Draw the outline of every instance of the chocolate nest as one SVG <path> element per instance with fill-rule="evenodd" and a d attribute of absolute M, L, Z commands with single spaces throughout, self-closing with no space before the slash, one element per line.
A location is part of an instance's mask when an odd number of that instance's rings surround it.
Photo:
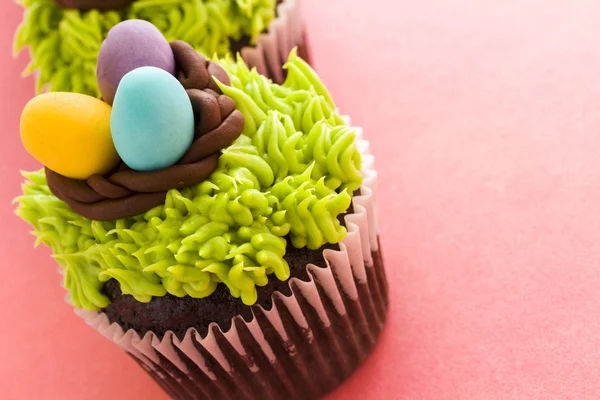
<path fill-rule="evenodd" d="M 94 175 L 83 181 L 66 177 L 46 168 L 47 184 L 54 195 L 65 202 L 76 212 L 86 218 L 94 220 L 111 220 L 138 215 L 164 203 L 168 190 L 185 188 L 203 181 L 216 169 L 221 150 L 229 146 L 241 135 L 244 125 L 244 118 L 233 100 L 223 94 L 213 77 L 227 85 L 231 84 L 229 78 L 220 66 L 199 54 L 188 44 L 182 41 L 175 41 L 170 43 L 174 54 L 177 68 L 176 77 L 186 90 L 192 105 L 195 121 L 194 142 L 177 164 L 160 170 L 145 172 L 132 170 L 122 162 L 106 175 Z"/>

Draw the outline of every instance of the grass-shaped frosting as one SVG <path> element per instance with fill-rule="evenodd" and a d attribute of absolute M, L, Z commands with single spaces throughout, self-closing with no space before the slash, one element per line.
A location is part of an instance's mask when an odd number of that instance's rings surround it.
<path fill-rule="evenodd" d="M 221 64 L 231 76 L 232 87 L 222 86 L 223 91 L 235 100 L 245 119 L 244 133 L 234 144 L 223 151 L 217 169 L 208 180 L 189 188 L 169 191 L 165 204 L 136 217 L 104 222 L 88 220 L 78 215 L 49 191 L 43 171 L 25 174 L 28 180 L 23 187 L 24 194 L 18 198 L 17 214 L 32 225 L 38 240 L 52 248 L 56 261 L 64 267 L 65 285 L 70 291 L 73 305 L 92 310 L 106 307 L 110 301 L 102 292 L 103 283 L 112 278 L 118 280 L 124 293 L 133 295 L 139 302 L 149 302 L 153 296 L 173 295 L 200 298 L 209 296 L 219 284 L 225 284 L 233 296 L 250 305 L 257 301 L 256 286 L 265 286 L 269 279 L 287 280 L 291 272 L 284 258 L 289 239 L 294 247 L 316 249 L 327 243 L 339 243 L 347 233 L 336 217 L 348 209 L 352 192 L 361 185 L 360 154 L 355 147 L 355 132 L 342 122 L 327 91 L 311 68 L 293 52 L 287 64 L 289 74 L 285 83 L 279 87 L 249 68 L 241 61 L 223 60 Z"/>
<path fill-rule="evenodd" d="M 26 46 L 31 46 L 31 61 L 24 73 L 29 74 L 39 70 L 37 81 L 38 92 L 47 86 L 50 91 L 77 92 L 99 97 L 100 93 L 96 81 L 96 65 L 100 47 L 108 32 L 113 26 L 126 19 L 142 19 L 151 22 L 164 34 L 168 41 L 185 40 L 203 54 L 223 56 L 229 52 L 231 41 L 247 36 L 252 44 L 275 17 L 275 0 L 138 0 L 122 10 L 101 12 L 97 10 L 83 11 L 61 8 L 52 0 L 17 0 L 26 9 L 23 20 L 15 38 L 14 48 L 15 54 Z"/>

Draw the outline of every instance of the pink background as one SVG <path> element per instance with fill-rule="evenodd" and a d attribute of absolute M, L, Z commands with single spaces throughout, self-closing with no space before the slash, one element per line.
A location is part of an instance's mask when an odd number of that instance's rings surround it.
<path fill-rule="evenodd" d="M 600 3 L 596 0 L 492 0 L 385 1 L 307 0 L 305 6 L 316 64 L 342 110 L 364 127 L 379 164 L 381 233 L 393 296 L 388 325 L 376 350 L 362 368 L 328 399 L 597 399 L 600 395 L 600 142 Z M 28 227 L 13 215 L 10 201 L 20 191 L 18 170 L 37 167 L 20 146 L 18 135 L 19 112 L 33 92 L 32 79 L 18 79 L 27 57 L 24 53 L 16 62 L 10 58 L 12 36 L 21 15 L 19 8 L 7 0 L 0 2 L 0 118 L 2 128 L 0 205 L 2 270 L 0 368 L 2 399 L 166 399 L 155 384 L 120 350 L 89 329 L 64 302 L 58 275 L 46 249 L 32 250 L 33 238 L 27 234 Z"/>

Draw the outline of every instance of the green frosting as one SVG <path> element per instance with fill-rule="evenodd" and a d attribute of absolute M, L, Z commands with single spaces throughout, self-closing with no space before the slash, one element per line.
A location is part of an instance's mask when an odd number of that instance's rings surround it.
<path fill-rule="evenodd" d="M 38 69 L 37 89 L 40 93 L 46 85 L 50 91 L 78 92 L 100 97 L 96 81 L 96 66 L 99 49 L 109 30 L 118 23 L 127 19 L 143 19 L 151 22 L 161 30 L 168 41 L 185 40 L 203 54 L 223 56 L 229 52 L 231 41 L 247 36 L 253 44 L 260 33 L 264 31 L 275 16 L 275 0 L 137 0 L 124 10 L 101 12 L 94 10 L 85 12 L 71 9 L 61 9 L 51 0 L 18 0 L 26 8 L 23 21 L 15 37 L 14 48 L 15 55 L 26 46 L 31 46 L 31 61 L 24 73 L 29 75 Z"/>
<path fill-rule="evenodd" d="M 342 122 L 327 91 L 314 72 L 293 51 L 287 64 L 289 75 L 283 86 L 276 85 L 239 61 L 223 60 L 221 64 L 231 76 L 232 87 L 220 85 L 225 93 L 234 98 L 246 121 L 243 134 L 221 154 L 217 169 L 208 180 L 189 188 L 169 191 L 165 204 L 136 217 L 110 221 L 92 221 L 79 216 L 49 191 L 43 171 L 27 173 L 22 195 L 18 199 L 17 214 L 32 225 L 39 242 L 51 247 L 58 263 L 64 267 L 65 285 L 70 291 L 73 305 L 92 310 L 106 307 L 110 302 L 101 290 L 104 282 L 112 278 L 118 280 L 124 293 L 133 295 L 139 302 L 148 302 L 155 296 L 173 295 L 200 298 L 209 296 L 219 283 L 225 284 L 233 296 L 250 305 L 257 301 L 256 286 L 266 285 L 271 274 L 281 281 L 289 278 L 289 268 L 284 258 L 288 237 L 295 247 L 317 249 L 327 243 L 339 243 L 347 233 L 336 218 L 350 207 L 351 193 L 361 185 L 360 156 L 355 144 L 355 131 Z"/>

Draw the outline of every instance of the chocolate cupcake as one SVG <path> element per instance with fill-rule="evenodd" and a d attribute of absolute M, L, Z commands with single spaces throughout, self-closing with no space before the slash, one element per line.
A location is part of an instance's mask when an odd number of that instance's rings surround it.
<path fill-rule="evenodd" d="M 21 135 L 25 146 L 46 168 L 27 174 L 16 213 L 32 225 L 39 241 L 50 247 L 63 270 L 69 300 L 87 323 L 129 353 L 174 399 L 313 399 L 326 394 L 348 377 L 372 349 L 384 324 L 387 308 L 387 286 L 377 231 L 375 193 L 377 176 L 362 131 L 337 114 L 331 96 L 312 69 L 293 50 L 286 65 L 288 77 L 281 86 L 252 70 L 240 59 L 207 60 L 183 41 L 170 42 L 175 64 L 173 74 L 153 66 L 139 66 L 124 75 L 117 86 L 112 107 L 96 98 L 72 93 L 48 93 L 32 99 L 22 114 Z M 194 123 L 188 128 L 188 105 Z M 83 134 L 88 141 L 77 140 Z"/>
<path fill-rule="evenodd" d="M 76 92 L 98 97 L 100 92 L 95 79 L 96 63 L 101 44 L 110 29 L 122 20 L 141 19 L 153 23 L 170 41 L 183 40 L 192 45 L 197 51 L 210 57 L 240 53 L 248 65 L 256 68 L 275 82 L 282 83 L 285 77 L 285 70 L 281 68 L 291 48 L 298 47 L 299 55 L 308 61 L 309 57 L 308 45 L 301 15 L 300 0 L 124 0 L 20 0 L 25 10 L 23 20 L 16 34 L 14 45 L 15 55 L 26 47 L 30 48 L 31 61 L 24 74 L 37 73 L 37 90 Z"/>

